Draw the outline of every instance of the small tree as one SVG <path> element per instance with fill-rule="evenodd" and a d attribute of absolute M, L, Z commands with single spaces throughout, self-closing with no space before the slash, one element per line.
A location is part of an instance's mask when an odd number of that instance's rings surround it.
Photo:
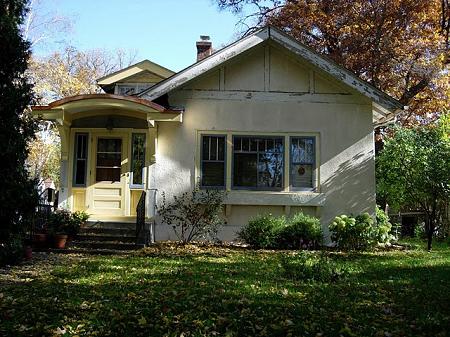
<path fill-rule="evenodd" d="M 163 200 L 161 205 L 158 209 L 158 213 L 161 218 L 162 222 L 172 227 L 177 238 L 184 244 L 196 239 L 216 237 L 218 228 L 225 220 L 222 218 L 223 204 L 226 192 L 219 190 L 201 190 L 197 185 L 193 190 L 174 197 L 173 202 L 168 202 L 164 192 L 162 194 Z"/>
<path fill-rule="evenodd" d="M 384 197 L 391 206 L 398 209 L 405 206 L 416 207 L 425 213 L 426 217 L 425 229 L 428 241 L 428 251 L 432 248 L 432 236 L 440 228 L 440 222 L 444 216 L 443 212 L 450 199 L 450 149 L 449 126 L 449 114 L 442 116 L 440 122 L 435 125 L 417 127 L 412 129 L 398 128 L 394 130 L 394 136 L 388 139 L 377 160 L 377 182 L 378 192 Z"/>

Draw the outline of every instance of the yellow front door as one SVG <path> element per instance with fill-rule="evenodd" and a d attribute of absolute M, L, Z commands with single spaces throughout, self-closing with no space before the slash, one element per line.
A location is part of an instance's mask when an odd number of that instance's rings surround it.
<path fill-rule="evenodd" d="M 100 133 L 93 134 L 92 141 L 93 154 L 91 164 L 91 185 L 89 189 L 90 199 L 89 212 L 91 215 L 112 216 L 124 216 L 126 208 L 125 205 L 125 190 L 128 168 L 128 138 L 126 134 L 114 133 Z"/>

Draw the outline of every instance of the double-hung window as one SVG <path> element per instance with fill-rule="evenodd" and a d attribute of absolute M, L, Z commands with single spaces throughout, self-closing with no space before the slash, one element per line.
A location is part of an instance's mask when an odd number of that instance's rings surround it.
<path fill-rule="evenodd" d="M 284 146 L 283 137 L 255 136 L 233 136 L 233 188 L 240 189 L 279 190 L 283 188 Z"/>
<path fill-rule="evenodd" d="M 76 133 L 75 136 L 74 166 L 73 179 L 73 186 L 77 186 L 82 187 L 86 186 L 87 161 L 88 145 L 88 133 Z"/>
<path fill-rule="evenodd" d="M 315 173 L 314 175 L 315 167 L 315 137 L 291 137 L 290 152 L 290 184 L 293 190 L 313 190 L 315 187 Z"/>
<path fill-rule="evenodd" d="M 225 162 L 226 154 L 226 136 L 222 135 L 202 135 L 201 140 L 202 147 L 201 148 L 201 187 L 216 188 L 225 188 L 226 160 Z"/>

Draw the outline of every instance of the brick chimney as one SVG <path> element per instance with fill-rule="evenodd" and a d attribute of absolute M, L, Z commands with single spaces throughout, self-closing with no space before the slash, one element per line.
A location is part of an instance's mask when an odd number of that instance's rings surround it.
<path fill-rule="evenodd" d="M 210 36 L 202 35 L 200 37 L 200 41 L 196 41 L 197 53 L 197 61 L 199 61 L 211 55 L 212 53 L 212 43 L 210 40 Z"/>

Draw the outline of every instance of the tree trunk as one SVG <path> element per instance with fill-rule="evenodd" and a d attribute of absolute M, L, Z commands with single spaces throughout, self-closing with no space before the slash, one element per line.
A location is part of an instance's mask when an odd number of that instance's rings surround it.
<path fill-rule="evenodd" d="M 431 251 L 432 247 L 432 240 L 435 228 L 436 214 L 436 207 L 434 204 L 433 207 L 431 214 L 427 217 L 428 219 L 428 223 L 426 227 L 427 241 L 427 248 L 429 252 Z"/>
<path fill-rule="evenodd" d="M 427 248 L 429 252 L 432 250 L 432 238 L 434 230 L 433 225 L 432 227 L 431 222 L 428 227 L 427 236 Z"/>

